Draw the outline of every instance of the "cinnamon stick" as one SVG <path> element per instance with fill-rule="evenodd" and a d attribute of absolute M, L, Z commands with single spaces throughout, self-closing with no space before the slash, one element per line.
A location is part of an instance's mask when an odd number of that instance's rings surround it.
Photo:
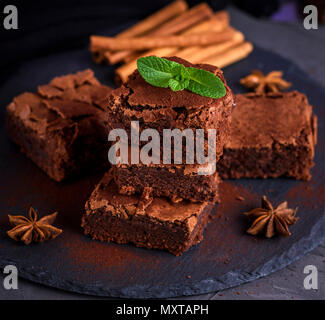
<path fill-rule="evenodd" d="M 183 49 L 176 52 L 175 55 L 180 57 L 193 63 L 200 63 L 206 59 L 210 57 L 221 53 L 243 42 L 244 42 L 244 36 L 240 31 L 236 31 L 231 39 L 221 43 L 204 47 L 195 46 L 193 47 L 188 47 Z"/>
<path fill-rule="evenodd" d="M 202 21 L 212 16 L 213 16 L 213 11 L 206 3 L 202 3 L 188 10 L 168 21 L 164 23 L 160 26 L 152 31 L 147 33 L 146 36 L 165 36 L 170 35 L 181 32 Z M 108 58 L 108 63 L 113 64 L 118 63 L 127 57 L 132 54 L 132 50 L 123 50 L 111 54 Z M 90 46 L 93 47 L 92 41 Z"/>
<path fill-rule="evenodd" d="M 127 37 L 132 37 L 142 35 L 154 29 L 160 25 L 184 12 L 188 9 L 188 4 L 183 0 L 176 0 L 148 17 L 117 35 L 116 37 L 120 38 Z M 105 60 L 110 59 L 111 53 L 107 51 L 99 51 L 91 46 L 90 47 L 90 51 L 92 52 L 94 60 L 97 63 L 103 62 Z M 114 56 L 117 53 L 113 53 Z"/>
<path fill-rule="evenodd" d="M 228 12 L 225 10 L 219 10 L 221 11 L 216 11 L 214 15 L 216 19 L 220 22 L 224 22 L 223 23 L 229 24 L 230 20 L 230 18 Z"/>
<path fill-rule="evenodd" d="M 217 55 L 205 59 L 200 63 L 205 63 L 214 65 L 220 67 L 218 68 L 222 68 L 241 60 L 248 56 L 252 51 L 253 47 L 252 43 L 248 42 L 243 43 L 235 46 Z"/>
<path fill-rule="evenodd" d="M 115 79 L 119 84 L 126 81 L 128 77 L 136 68 L 136 63 L 137 59 L 143 56 L 158 56 L 160 57 L 165 56 L 178 55 L 177 52 L 180 49 L 177 47 L 164 47 L 162 48 L 154 49 L 141 54 L 136 56 L 133 60 L 128 63 L 123 65 L 116 70 L 115 75 Z M 197 34 L 197 32 L 203 32 L 207 30 L 213 31 L 222 30 L 227 26 L 228 21 L 223 21 L 222 24 L 218 24 L 216 18 L 212 17 L 207 21 L 201 23 L 183 32 L 184 35 Z M 236 36 L 236 31 L 233 35 Z M 197 49 L 197 47 L 194 48 Z"/>
<path fill-rule="evenodd" d="M 211 31 L 219 32 L 225 29 L 229 26 L 229 16 L 227 12 L 225 11 L 220 11 L 206 21 L 197 24 L 186 30 L 181 33 L 183 35 L 193 34 L 202 32 Z M 156 55 L 149 51 L 150 52 L 133 52 L 135 53 L 129 55 L 126 59 L 124 59 L 125 63 L 130 63 L 140 57 L 145 56 Z M 172 47 L 170 49 L 171 53 L 175 53 L 175 49 L 176 48 Z M 193 48 L 195 47 L 190 47 Z"/>
<path fill-rule="evenodd" d="M 182 0 L 176 0 L 170 4 L 138 23 L 126 30 L 117 35 L 121 38 L 126 38 L 141 35 L 150 31 L 169 20 L 173 18 L 186 11 L 188 8 L 186 1 Z"/>
<path fill-rule="evenodd" d="M 123 50 L 143 50 L 161 47 L 180 47 L 195 46 L 199 45 L 202 46 L 225 41 L 232 37 L 235 31 L 229 28 L 230 29 L 220 32 L 208 32 L 204 34 L 176 35 L 166 36 L 160 37 L 156 36 L 150 37 L 152 36 L 133 38 L 120 38 L 122 39 L 108 37 L 96 36 L 91 36 L 92 45 L 100 50 L 110 50 L 114 51 Z"/>
<path fill-rule="evenodd" d="M 171 20 L 171 21 L 167 22 L 160 27 L 156 30 L 153 30 L 150 34 L 150 36 L 159 36 L 170 35 L 178 33 L 202 21 L 202 20 L 213 16 L 214 14 L 212 10 L 207 3 L 202 3 L 195 6 L 189 10 Z"/>
<path fill-rule="evenodd" d="M 194 46 L 193 58 L 189 56 L 180 55 L 176 48 L 164 48 L 160 48 L 146 53 L 149 55 L 162 56 L 166 56 L 175 55 L 180 57 L 184 59 L 187 59 L 193 63 L 206 63 L 219 66 L 217 67 L 224 67 L 240 60 L 246 57 L 253 49 L 253 45 L 249 42 L 243 42 L 244 39 L 243 34 L 237 31 L 234 36 L 234 38 L 219 44 L 206 47 L 203 47 L 200 52 Z M 136 68 L 136 59 L 130 63 L 124 65 L 117 69 L 115 73 L 115 80 L 117 84 L 121 84 L 121 83 L 126 81 L 128 77 Z M 170 50 L 174 49 L 174 51 Z"/>

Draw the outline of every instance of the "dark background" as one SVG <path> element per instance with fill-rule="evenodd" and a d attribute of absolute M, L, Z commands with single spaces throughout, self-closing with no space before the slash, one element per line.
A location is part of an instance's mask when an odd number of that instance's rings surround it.
<path fill-rule="evenodd" d="M 59 0 L 52 1 L 39 0 L 2 0 L 0 4 L 0 22 L 4 19 L 3 9 L 7 4 L 17 5 L 19 30 L 6 30 L 0 27 L 0 66 L 1 70 L 0 81 L 4 79 L 6 74 L 13 72 L 16 65 L 26 59 L 66 50 L 87 45 L 90 34 L 107 30 L 107 34 L 110 35 L 109 30 L 123 24 L 127 21 L 131 24 L 147 16 L 171 2 L 170 0 Z M 209 0 L 208 3 L 216 10 L 222 9 L 229 5 L 234 5 L 255 17 L 271 17 L 287 0 Z M 200 0 L 189 0 L 188 3 L 192 6 L 200 2 Z M 296 3 L 298 8 L 306 0 L 291 1 Z M 323 0 L 317 1 L 324 4 Z M 314 1 L 307 1 L 309 3 Z"/>

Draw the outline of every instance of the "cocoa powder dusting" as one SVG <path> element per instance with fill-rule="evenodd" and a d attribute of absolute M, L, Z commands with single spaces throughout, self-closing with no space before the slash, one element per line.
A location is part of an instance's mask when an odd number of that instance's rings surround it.
<path fill-rule="evenodd" d="M 85 270 L 93 270 L 96 272 L 108 271 L 113 269 L 122 276 L 124 271 L 128 268 L 130 263 L 136 267 L 148 262 L 139 251 L 126 245 L 122 245 L 112 244 L 95 240 L 91 240 L 83 234 L 80 229 L 80 234 L 74 234 L 66 231 L 66 236 L 64 242 L 60 241 L 61 249 L 68 257 L 68 261 L 70 261 L 79 273 Z M 135 268 L 133 272 L 137 272 Z"/>

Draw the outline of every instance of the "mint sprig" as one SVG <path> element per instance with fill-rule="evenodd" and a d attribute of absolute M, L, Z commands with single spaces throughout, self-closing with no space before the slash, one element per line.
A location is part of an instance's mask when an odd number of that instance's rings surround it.
<path fill-rule="evenodd" d="M 219 77 L 208 71 L 191 67 L 186 67 L 183 65 L 167 59 L 153 56 L 139 58 L 137 61 L 137 65 L 139 72 L 146 82 L 157 87 L 169 88 L 174 91 L 178 91 L 186 89 L 199 95 L 214 98 L 221 98 L 226 95 L 226 90 L 224 84 Z"/>

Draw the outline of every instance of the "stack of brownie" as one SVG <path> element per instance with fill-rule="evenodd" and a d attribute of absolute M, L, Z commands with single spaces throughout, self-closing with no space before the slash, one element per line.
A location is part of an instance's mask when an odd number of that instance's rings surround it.
<path fill-rule="evenodd" d="M 298 92 L 259 94 L 244 94 L 235 96 L 236 105 L 233 109 L 233 95 L 226 84 L 227 95 L 221 99 L 211 99 L 199 96 L 187 91 L 175 92 L 168 89 L 153 87 L 146 83 L 137 71 L 131 75 L 126 83 L 112 92 L 109 103 L 110 116 L 109 129 L 122 128 L 129 131 L 131 121 L 139 121 L 140 131 L 149 128 L 155 128 L 161 133 L 163 129 L 181 129 L 192 128 L 217 129 L 217 172 L 212 175 L 197 175 L 197 167 L 188 164 L 172 165 L 118 164 L 100 181 L 86 205 L 86 211 L 82 222 L 85 232 L 95 239 L 120 243 L 133 243 L 140 247 L 164 249 L 176 255 L 180 255 L 202 239 L 202 235 L 215 201 L 218 197 L 219 174 L 222 179 L 237 178 L 263 178 L 284 176 L 305 180 L 310 179 L 310 170 L 313 166 L 314 148 L 317 138 L 317 120 L 305 95 Z M 222 72 L 218 68 L 208 65 L 192 65 L 182 59 L 172 58 L 176 62 L 210 71 L 217 75 L 225 82 Z M 233 121 L 230 125 L 230 114 Z"/>
<path fill-rule="evenodd" d="M 202 235 L 218 195 L 219 177 L 223 179 L 285 177 L 306 180 L 311 178 L 310 170 L 313 166 L 314 149 L 317 139 L 317 120 L 305 95 L 296 91 L 281 93 L 258 94 L 252 93 L 235 95 L 236 105 L 233 109 L 234 97 L 226 83 L 226 96 L 220 99 L 202 97 L 186 90 L 177 92 L 151 86 L 135 71 L 121 87 L 115 90 L 100 84 L 90 69 L 78 73 L 54 78 L 49 84 L 40 86 L 36 93 L 22 93 L 8 105 L 6 118 L 8 135 L 20 146 L 21 150 L 54 180 L 60 181 L 73 176 L 87 175 L 95 168 L 108 168 L 107 153 L 108 146 L 107 137 L 108 129 L 124 129 L 130 134 L 130 121 L 138 121 L 140 134 L 146 128 L 155 128 L 161 135 L 164 129 L 216 129 L 217 172 L 211 175 L 198 175 L 198 164 L 116 164 L 110 169 L 95 188 L 86 204 L 86 211 L 82 219 L 82 225 L 85 233 L 95 239 L 120 243 L 132 243 L 137 246 L 167 250 L 178 256 L 203 239 Z M 182 64 L 207 70 L 215 74 L 225 83 L 222 71 L 210 65 L 193 65 L 178 58 L 169 58 Z"/>
<path fill-rule="evenodd" d="M 120 243 L 133 243 L 137 246 L 167 250 L 173 254 L 178 255 L 189 249 L 192 245 L 201 241 L 203 232 L 214 204 L 218 197 L 218 190 L 219 178 L 217 172 L 210 175 L 198 175 L 198 164 L 165 164 L 161 162 L 157 164 L 117 164 L 105 175 L 92 194 L 86 205 L 86 212 L 81 223 L 86 233 L 95 239 Z M 175 57 L 170 59 L 184 65 L 207 70 L 215 74 L 225 83 L 226 95 L 220 99 L 214 99 L 200 96 L 186 90 L 174 92 L 169 89 L 154 87 L 148 84 L 136 70 L 121 87 L 113 91 L 109 100 L 109 130 L 116 129 L 124 129 L 130 135 L 131 121 L 139 121 L 139 133 L 148 128 L 156 129 L 162 138 L 163 129 L 204 129 L 205 134 L 210 129 L 216 129 L 216 152 L 218 161 L 222 153 L 224 145 L 229 140 L 230 126 L 230 117 L 234 101 L 232 92 L 226 84 L 222 71 L 216 67 L 209 65 L 193 65 L 184 60 Z"/>

